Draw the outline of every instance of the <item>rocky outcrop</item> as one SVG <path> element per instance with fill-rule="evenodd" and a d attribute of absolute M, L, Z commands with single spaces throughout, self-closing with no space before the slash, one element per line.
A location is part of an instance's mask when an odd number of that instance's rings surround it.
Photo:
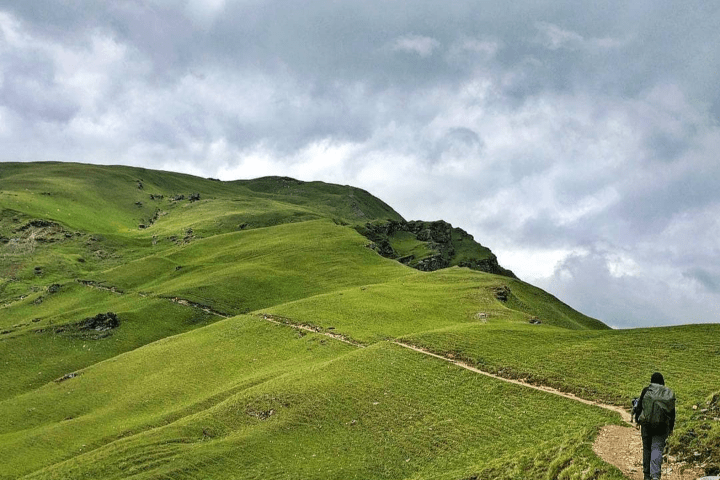
<path fill-rule="evenodd" d="M 392 220 L 381 223 L 369 223 L 355 228 L 373 242 L 368 246 L 384 257 L 394 259 L 402 263 L 422 271 L 434 271 L 455 265 L 494 274 L 517 278 L 512 272 L 500 266 L 495 255 L 488 249 L 477 243 L 471 235 L 459 228 L 455 228 L 450 224 L 442 220 L 434 222 Z M 414 246 L 425 245 L 424 253 L 419 256 L 417 252 L 403 251 L 403 247 L 408 245 L 408 237 Z M 406 241 L 399 241 L 401 236 Z"/>

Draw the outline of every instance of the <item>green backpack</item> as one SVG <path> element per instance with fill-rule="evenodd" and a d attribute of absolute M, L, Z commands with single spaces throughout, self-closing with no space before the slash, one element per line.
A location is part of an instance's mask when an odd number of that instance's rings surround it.
<path fill-rule="evenodd" d="M 654 427 L 662 425 L 667 425 L 671 413 L 675 408 L 675 394 L 671 389 L 662 385 L 651 383 L 643 397 L 641 414 L 638 419 L 638 423 Z"/>

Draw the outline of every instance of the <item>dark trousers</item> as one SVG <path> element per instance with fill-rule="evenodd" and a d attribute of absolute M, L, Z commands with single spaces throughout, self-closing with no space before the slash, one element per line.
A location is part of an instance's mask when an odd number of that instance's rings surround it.
<path fill-rule="evenodd" d="M 663 457 L 663 453 L 667 437 L 667 434 L 663 435 L 642 435 L 643 449 L 643 464 L 644 478 L 647 479 L 659 480 L 661 477 L 661 469 Z"/>

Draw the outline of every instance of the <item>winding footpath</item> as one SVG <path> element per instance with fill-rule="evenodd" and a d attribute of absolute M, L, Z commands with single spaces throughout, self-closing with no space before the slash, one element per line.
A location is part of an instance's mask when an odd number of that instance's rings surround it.
<path fill-rule="evenodd" d="M 643 480 L 642 457 L 642 441 L 639 430 L 629 426 L 607 425 L 601 429 L 593 445 L 593 450 L 600 458 L 622 471 L 625 476 L 632 480 Z M 486 372 L 460 361 L 442 356 L 412 345 L 395 340 L 395 344 L 438 359 L 446 361 L 464 369 L 499 380 L 556 395 L 589 405 L 598 407 L 618 413 L 625 422 L 630 422 L 631 418 L 630 413 L 620 407 L 587 400 L 565 392 L 545 386 L 532 384 L 519 380 L 506 378 Z M 698 470 L 689 468 L 683 471 L 683 465 L 675 464 L 671 460 L 663 464 L 663 480 L 694 480 L 702 477 L 702 472 Z"/>
<path fill-rule="evenodd" d="M 593 451 L 604 461 L 616 467 L 630 480 L 643 480 L 642 457 L 642 442 L 639 430 L 630 426 L 608 425 L 601 429 L 593 445 Z M 550 387 L 528 383 L 521 380 L 507 378 L 483 371 L 466 363 L 434 353 L 422 348 L 396 340 L 394 344 L 407 349 L 451 363 L 461 368 L 502 381 L 530 388 L 576 401 L 588 405 L 608 410 L 619 414 L 623 421 L 630 422 L 631 416 L 629 412 L 621 407 L 588 400 Z M 275 324 L 324 335 L 337 340 L 362 348 L 364 345 L 345 336 L 310 325 L 293 323 L 290 319 L 283 318 L 268 314 L 257 314 L 258 317 Z M 677 464 L 671 456 L 663 465 L 663 480 L 694 480 L 699 479 L 704 476 L 700 470 L 687 467 L 683 464 Z"/>

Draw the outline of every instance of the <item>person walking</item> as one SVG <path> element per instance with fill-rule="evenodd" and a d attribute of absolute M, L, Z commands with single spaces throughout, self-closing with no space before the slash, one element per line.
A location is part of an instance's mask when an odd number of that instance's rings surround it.
<path fill-rule="evenodd" d="M 638 401 L 635 418 L 636 424 L 640 425 L 643 447 L 643 462 L 644 480 L 660 480 L 664 448 L 668 437 L 673 431 L 675 423 L 675 394 L 671 389 L 665 386 L 664 378 L 661 373 L 656 372 L 651 375 L 650 385 L 644 388 Z"/>

